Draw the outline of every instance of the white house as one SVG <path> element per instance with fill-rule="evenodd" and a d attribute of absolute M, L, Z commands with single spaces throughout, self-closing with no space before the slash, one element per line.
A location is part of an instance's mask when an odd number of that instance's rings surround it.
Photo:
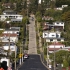
<path fill-rule="evenodd" d="M 66 50 L 70 51 L 70 46 L 67 46 L 62 49 L 68 49 Z"/>
<path fill-rule="evenodd" d="M 1 41 L 4 42 L 9 42 L 9 38 L 10 40 L 10 42 L 15 42 L 13 43 L 18 42 L 18 38 L 17 34 L 12 33 L 12 34 L 7 33 L 3 33 L 1 37 Z"/>
<path fill-rule="evenodd" d="M 10 19 L 11 22 L 20 21 L 22 21 L 23 17 L 22 15 L 17 14 L 17 12 L 15 12 L 12 10 L 7 10 L 3 11 L 3 13 L 4 14 L 0 15 L 0 21 L 5 21 L 6 19 Z"/>
<path fill-rule="evenodd" d="M 61 32 L 56 31 L 58 32 L 52 32 L 44 31 L 43 34 L 43 38 L 47 39 L 46 40 L 46 42 L 55 42 L 56 41 L 57 42 L 62 41 L 63 43 L 64 39 L 65 38 L 61 38 Z"/>
<path fill-rule="evenodd" d="M 62 5 L 62 8 L 68 7 L 68 5 Z"/>
<path fill-rule="evenodd" d="M 65 45 L 59 42 L 55 42 L 53 43 L 48 46 L 48 49 L 49 53 L 53 53 L 55 51 L 59 51 L 57 50 L 61 49 L 65 47 Z"/>
<path fill-rule="evenodd" d="M 44 31 L 43 34 L 43 38 L 60 38 L 61 34 L 61 32 L 54 32 Z"/>
<path fill-rule="evenodd" d="M 41 4 L 41 0 L 38 0 L 38 3 Z"/>
<path fill-rule="evenodd" d="M 3 61 L 7 62 L 7 66 L 9 66 L 10 59 L 8 59 L 5 57 L 3 58 L 1 58 L 0 62 L 3 63 Z"/>
<path fill-rule="evenodd" d="M 17 46 L 13 43 L 7 43 L 3 45 L 3 49 L 5 50 L 9 50 L 10 48 L 10 54 L 14 51 L 16 51 L 17 54 Z M 9 46 L 9 44 L 10 44 L 10 45 Z"/>
<path fill-rule="evenodd" d="M 3 13 L 3 15 L 8 15 L 11 14 L 9 15 L 16 14 L 18 13 L 12 10 L 7 9 L 9 10 L 4 10 Z"/>
<path fill-rule="evenodd" d="M 54 22 L 53 21 L 53 25 L 57 27 L 58 26 L 62 27 L 64 30 L 64 22 L 58 21 Z"/>
<path fill-rule="evenodd" d="M 20 32 L 20 27 L 10 27 L 10 29 L 18 29 Z"/>
<path fill-rule="evenodd" d="M 53 29 L 55 31 L 63 31 L 64 29 L 64 22 L 60 21 L 55 21 L 57 22 L 53 22 L 53 24 L 51 24 L 47 22 L 43 23 L 43 28 L 44 32 L 46 30 L 52 30 Z M 44 18 L 43 17 L 43 19 L 44 19 Z"/>
<path fill-rule="evenodd" d="M 56 42 L 54 41 L 59 42 L 64 42 L 64 38 L 46 38 L 46 42 Z"/>
<path fill-rule="evenodd" d="M 3 33 L 3 34 L 6 33 L 4 34 L 10 33 L 11 34 L 15 34 L 19 35 L 19 31 L 20 33 L 19 29 L 14 28 L 16 29 L 10 28 L 12 29 L 5 29 Z"/>
<path fill-rule="evenodd" d="M 23 18 L 23 16 L 21 15 L 16 14 L 12 15 L 14 14 L 10 15 L 11 14 L 7 15 L 0 15 L 0 21 L 4 21 L 8 18 L 11 19 L 15 19 L 20 20 L 18 19 L 22 20 Z"/>

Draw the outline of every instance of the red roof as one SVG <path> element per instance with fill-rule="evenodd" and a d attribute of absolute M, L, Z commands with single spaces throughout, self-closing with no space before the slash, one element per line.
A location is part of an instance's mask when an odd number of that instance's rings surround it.
<path fill-rule="evenodd" d="M 50 45 L 65 45 L 59 42 L 55 42 Z"/>
<path fill-rule="evenodd" d="M 49 51 L 56 51 L 62 49 L 60 48 L 48 48 Z M 66 48 L 69 50 L 70 52 L 70 48 Z"/>
<path fill-rule="evenodd" d="M 49 51 L 54 51 L 55 50 L 56 51 L 60 49 L 61 48 L 48 48 Z"/>
<path fill-rule="evenodd" d="M 1 35 L 3 36 L 10 37 L 8 36 L 12 37 L 16 37 L 18 35 L 13 33 L 13 34 L 6 33 L 8 34 L 5 33 Z"/>

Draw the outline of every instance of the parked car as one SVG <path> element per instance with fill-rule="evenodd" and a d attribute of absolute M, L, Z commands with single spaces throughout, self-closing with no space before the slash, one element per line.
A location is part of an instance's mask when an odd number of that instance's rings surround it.
<path fill-rule="evenodd" d="M 27 59 L 29 57 L 28 54 L 24 54 L 23 58 L 24 56 L 24 59 Z"/>

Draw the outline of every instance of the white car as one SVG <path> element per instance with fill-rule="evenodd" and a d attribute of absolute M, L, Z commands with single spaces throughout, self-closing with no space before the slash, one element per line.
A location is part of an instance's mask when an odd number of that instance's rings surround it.
<path fill-rule="evenodd" d="M 28 57 L 28 55 L 26 53 L 24 56 L 24 59 L 27 59 Z"/>

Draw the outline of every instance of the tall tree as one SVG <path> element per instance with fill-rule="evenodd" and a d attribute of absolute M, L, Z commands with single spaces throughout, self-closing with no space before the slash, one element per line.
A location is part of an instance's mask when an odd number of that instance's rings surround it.
<path fill-rule="evenodd" d="M 29 12 L 34 12 L 34 14 L 37 10 L 38 6 L 38 0 L 30 0 L 30 3 L 28 9 L 29 7 Z"/>

